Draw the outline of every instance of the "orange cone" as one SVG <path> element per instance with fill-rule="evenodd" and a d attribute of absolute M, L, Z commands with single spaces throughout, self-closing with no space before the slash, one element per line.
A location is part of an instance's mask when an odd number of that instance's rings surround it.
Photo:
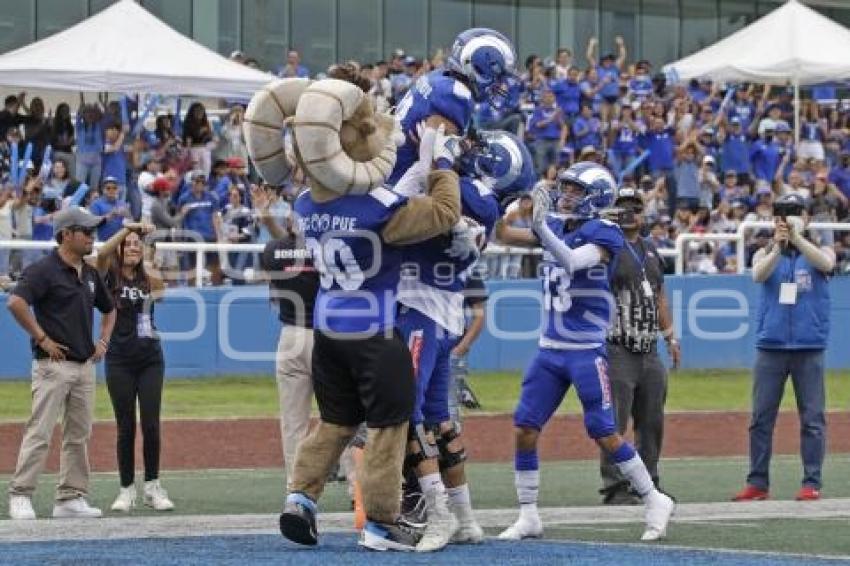
<path fill-rule="evenodd" d="M 363 448 L 352 447 L 352 454 L 355 466 L 355 472 L 353 485 L 354 489 L 354 525 L 356 530 L 361 530 L 365 527 L 366 521 L 366 514 L 363 502 L 363 498 L 361 486 L 359 479 L 363 469 L 362 465 L 363 461 Z"/>

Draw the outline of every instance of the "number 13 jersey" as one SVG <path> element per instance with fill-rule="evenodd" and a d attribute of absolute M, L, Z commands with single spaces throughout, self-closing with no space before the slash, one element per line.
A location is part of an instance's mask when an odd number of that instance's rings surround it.
<path fill-rule="evenodd" d="M 311 252 L 315 267 L 320 276 L 320 285 L 314 308 L 314 328 L 325 332 L 375 334 L 395 325 L 396 296 L 401 264 L 401 250 L 382 241 L 381 232 L 397 210 L 406 203 L 406 198 L 380 186 L 365 195 L 340 197 L 323 203 L 313 201 L 309 190 L 302 193 L 296 200 L 294 207 L 307 249 Z"/>
<path fill-rule="evenodd" d="M 557 263 L 550 252 L 544 250 L 542 269 L 544 330 L 539 341 L 539 347 L 566 350 L 597 348 L 604 345 L 611 320 L 611 313 L 617 311 L 610 288 L 609 271 L 610 260 L 624 247 L 624 236 L 618 225 L 606 220 L 595 219 L 584 222 L 577 230 L 569 231 L 563 219 L 548 217 L 547 222 L 552 232 L 566 243 L 570 248 L 575 249 L 587 244 L 595 244 L 609 253 L 609 261 L 570 274 L 565 268 Z"/>

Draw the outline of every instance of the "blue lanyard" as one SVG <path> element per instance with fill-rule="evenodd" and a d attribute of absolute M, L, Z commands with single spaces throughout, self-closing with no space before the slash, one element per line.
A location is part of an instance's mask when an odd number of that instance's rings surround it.
<path fill-rule="evenodd" d="M 639 256 L 629 241 L 624 241 L 627 248 L 636 262 L 640 267 L 644 279 L 646 279 L 646 271 L 645 267 L 646 259 L 646 254 L 644 254 L 643 258 L 639 257 Z"/>

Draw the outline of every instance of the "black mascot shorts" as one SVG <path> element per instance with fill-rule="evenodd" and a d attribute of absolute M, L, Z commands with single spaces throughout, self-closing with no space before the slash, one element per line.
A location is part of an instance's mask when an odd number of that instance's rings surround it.
<path fill-rule="evenodd" d="M 315 329 L 312 357 L 312 380 L 322 421 L 341 426 L 356 426 L 365 421 L 370 428 L 382 428 L 396 425 L 409 421 L 412 416 L 415 399 L 415 388 L 413 364 L 410 352 L 396 330 L 390 337 L 385 332 L 360 338 L 343 335 L 330 336 Z"/>

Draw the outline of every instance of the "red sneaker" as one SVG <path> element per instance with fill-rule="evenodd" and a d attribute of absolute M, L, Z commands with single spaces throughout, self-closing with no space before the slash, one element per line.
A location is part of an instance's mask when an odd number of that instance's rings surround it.
<path fill-rule="evenodd" d="M 740 502 L 743 501 L 761 501 L 769 498 L 769 491 L 748 484 L 748 485 L 734 496 L 732 500 Z"/>
<path fill-rule="evenodd" d="M 821 496 L 819 490 L 813 487 L 809 486 L 803 486 L 798 492 L 795 499 L 798 501 L 810 501 L 819 500 Z"/>

